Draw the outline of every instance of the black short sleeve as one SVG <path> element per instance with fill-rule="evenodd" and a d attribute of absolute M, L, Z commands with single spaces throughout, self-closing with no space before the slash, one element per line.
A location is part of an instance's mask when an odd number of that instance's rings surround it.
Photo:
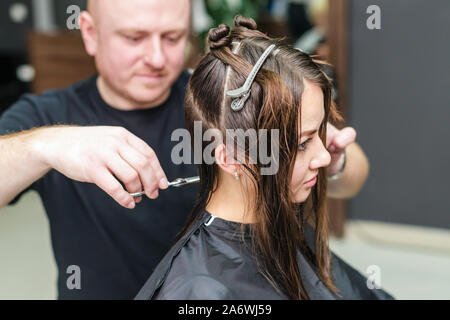
<path fill-rule="evenodd" d="M 39 126 L 41 122 L 34 106 L 30 103 L 29 99 L 22 98 L 3 113 L 3 114 L 0 118 L 0 135 L 6 135 L 12 133 L 18 132 Z"/>
<path fill-rule="evenodd" d="M 58 123 L 62 123 L 62 119 L 63 111 L 61 107 L 57 110 L 59 105 L 57 96 L 51 91 L 40 96 L 36 96 L 31 94 L 25 94 L 14 104 L 3 113 L 0 117 L 0 135 L 6 135 L 30 129 Z M 16 203 L 21 197 L 25 193 L 30 189 L 39 191 L 40 181 L 37 181 L 23 191 L 10 202 L 9 205 Z"/>

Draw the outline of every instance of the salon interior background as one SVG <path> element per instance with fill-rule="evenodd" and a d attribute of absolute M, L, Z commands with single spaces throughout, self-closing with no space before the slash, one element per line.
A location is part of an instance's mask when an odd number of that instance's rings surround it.
<path fill-rule="evenodd" d="M 397 225 L 430 227 L 446 231 L 450 230 L 450 151 L 448 147 L 450 135 L 450 40 L 450 0 L 331 0 L 326 14 L 332 26 L 323 39 L 320 32 L 320 13 L 326 1 L 316 0 L 317 28 L 310 32 L 314 21 L 303 23 L 299 16 L 304 14 L 304 7 L 308 0 L 275 0 L 247 1 L 209 0 L 209 3 L 237 4 L 240 11 L 254 16 L 260 26 L 272 36 L 287 35 L 290 42 L 308 50 L 316 50 L 331 60 L 335 67 L 334 74 L 337 84 L 338 101 L 347 121 L 358 133 L 357 141 L 363 147 L 371 163 L 370 175 L 364 187 L 356 197 L 344 203 L 338 219 L 338 235 L 344 236 L 343 222 L 355 221 L 375 221 Z M 95 71 L 93 62 L 85 53 L 77 30 L 69 31 L 66 24 L 70 14 L 66 10 L 71 4 L 85 9 L 86 0 L 1 0 L 0 8 L 0 114 L 25 92 L 41 92 L 47 89 L 64 86 L 84 78 Z M 209 16 L 200 13 L 204 0 L 194 0 L 194 27 L 199 35 L 213 23 L 217 24 L 234 15 L 234 12 L 212 11 Z M 369 27 L 368 19 L 375 11 L 367 11 L 374 4 L 380 11 L 380 28 Z M 190 47 L 192 55 L 187 65 L 194 66 L 202 43 L 194 38 Z"/>

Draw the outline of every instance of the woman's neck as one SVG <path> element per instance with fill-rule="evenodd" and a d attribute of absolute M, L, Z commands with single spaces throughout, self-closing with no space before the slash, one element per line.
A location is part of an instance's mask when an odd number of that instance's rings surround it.
<path fill-rule="evenodd" d="M 247 204 L 250 200 L 247 193 L 243 189 L 239 180 L 235 180 L 224 175 L 219 185 L 212 195 L 210 200 L 205 209 L 214 216 L 218 217 L 225 220 L 241 223 L 255 223 L 255 213 L 247 207 Z"/>

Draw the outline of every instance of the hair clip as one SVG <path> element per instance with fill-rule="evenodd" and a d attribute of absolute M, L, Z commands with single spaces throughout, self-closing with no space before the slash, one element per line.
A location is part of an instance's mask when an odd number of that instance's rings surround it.
<path fill-rule="evenodd" d="M 226 95 L 232 98 L 234 98 L 231 104 L 232 110 L 237 111 L 241 110 L 246 102 L 250 95 L 251 86 L 258 72 L 272 50 L 276 46 L 273 44 L 267 48 L 258 60 L 252 69 L 243 86 L 239 88 L 232 90 L 226 91 Z"/>

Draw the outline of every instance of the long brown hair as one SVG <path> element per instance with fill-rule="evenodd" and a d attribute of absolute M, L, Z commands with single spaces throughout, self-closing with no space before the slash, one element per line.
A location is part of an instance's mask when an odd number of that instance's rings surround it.
<path fill-rule="evenodd" d="M 267 129 L 271 148 L 278 148 L 278 173 L 271 175 L 260 175 L 260 169 L 265 166 L 258 162 L 253 165 L 243 164 L 253 184 L 255 196 L 251 205 L 255 209 L 257 222 L 250 225 L 252 251 L 259 270 L 279 293 L 283 293 L 292 299 L 309 299 L 301 279 L 297 261 L 298 250 L 305 254 L 314 265 L 321 280 L 333 293 L 337 292 L 330 275 L 330 259 L 325 201 L 326 187 L 326 171 L 323 167 L 319 171 L 318 181 L 306 203 L 294 204 L 290 191 L 290 181 L 298 148 L 298 134 L 304 78 L 319 86 L 324 94 L 325 119 L 321 126 L 319 134 L 325 145 L 327 120 L 331 117 L 339 118 L 332 101 L 330 80 L 321 70 L 321 62 L 314 60 L 308 55 L 285 44 L 280 39 L 273 39 L 257 30 L 254 20 L 236 15 L 234 29 L 223 24 L 209 31 L 208 40 L 210 51 L 202 58 L 189 81 L 185 101 L 185 114 L 187 127 L 193 136 L 195 121 L 201 121 L 202 133 L 209 129 L 218 129 L 224 136 L 226 129 Z M 198 166 L 200 181 L 200 193 L 180 236 L 200 217 L 219 183 L 219 170 L 217 164 L 210 165 L 203 163 Z M 251 94 L 242 110 L 237 112 L 230 109 L 232 100 L 223 92 L 241 87 L 258 59 L 270 44 L 276 44 L 277 53 L 268 57 L 259 71 L 251 88 Z M 315 227 L 315 252 L 310 249 L 305 240 L 305 224 L 311 219 Z M 274 140 L 269 129 L 279 129 L 279 138 Z M 246 145 L 242 151 L 248 160 L 250 147 Z M 206 142 L 202 142 L 201 151 L 206 147 Z"/>

